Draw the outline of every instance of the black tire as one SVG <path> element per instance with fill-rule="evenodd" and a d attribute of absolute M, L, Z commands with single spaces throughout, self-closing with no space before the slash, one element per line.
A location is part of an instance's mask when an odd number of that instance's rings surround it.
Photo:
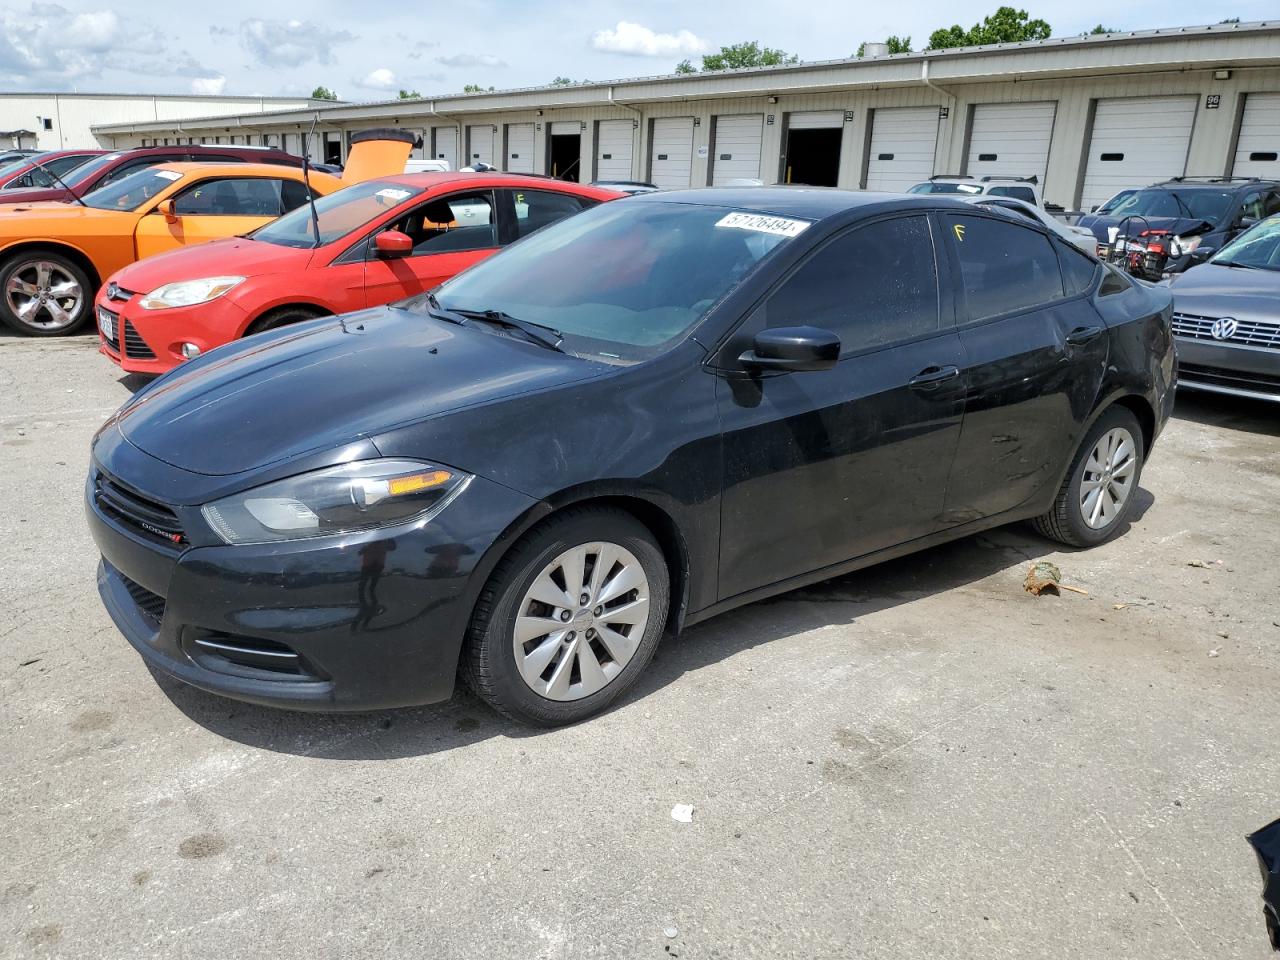
<path fill-rule="evenodd" d="M 650 662 L 665 627 L 670 597 L 670 576 L 663 552 L 647 529 L 631 515 L 613 508 L 587 506 L 565 510 L 532 530 L 513 547 L 496 568 L 482 592 L 473 615 L 461 661 L 461 673 L 470 688 L 498 712 L 514 720 L 547 727 L 575 723 L 600 712 L 629 689 Z M 612 680 L 595 693 L 572 700 L 555 700 L 540 695 L 525 682 L 517 665 L 514 644 L 515 620 L 527 591 L 545 567 L 572 547 L 603 541 L 623 547 L 639 561 L 648 585 L 649 614 L 642 636 L 628 662 Z"/>
<path fill-rule="evenodd" d="M 1125 524 L 1134 507 L 1145 461 L 1144 434 L 1135 415 L 1125 407 L 1117 405 L 1106 410 L 1088 431 L 1076 452 L 1066 477 L 1051 509 L 1033 521 L 1038 532 L 1049 538 L 1073 547 L 1091 547 L 1102 543 L 1114 536 Z M 1135 465 L 1130 490 L 1117 513 L 1101 526 L 1091 526 L 1084 515 L 1080 493 L 1089 456 L 1104 435 L 1115 429 L 1126 430 L 1133 441 Z"/>
<path fill-rule="evenodd" d="M 266 314 L 256 320 L 248 329 L 246 336 L 264 332 L 288 325 L 317 318 L 326 315 L 321 310 L 299 306 L 292 306 L 277 309 Z"/>
<path fill-rule="evenodd" d="M 46 249 L 32 248 L 13 255 L 0 266 L 0 322 L 20 334 L 36 337 L 54 337 L 70 335 L 81 329 L 94 313 L 94 303 L 97 290 L 96 285 L 84 268 L 66 256 Z M 15 312 L 10 300 L 39 300 L 40 294 L 10 293 L 10 283 L 16 279 L 25 282 L 34 280 L 38 271 L 37 264 L 48 264 L 79 287 L 73 311 L 69 305 L 72 298 L 57 298 L 55 290 L 44 291 L 50 307 L 39 306 L 29 320 L 25 320 Z M 49 310 L 55 307 L 66 312 L 75 312 L 71 322 L 64 326 L 55 326 L 57 320 Z"/>

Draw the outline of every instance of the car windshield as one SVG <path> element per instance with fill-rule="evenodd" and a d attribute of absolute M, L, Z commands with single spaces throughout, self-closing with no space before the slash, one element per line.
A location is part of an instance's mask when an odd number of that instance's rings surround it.
<path fill-rule="evenodd" d="M 804 230 L 809 222 L 686 203 L 619 199 L 550 226 L 449 281 L 437 291 L 437 304 L 449 311 L 496 311 L 559 331 L 565 350 L 614 362 L 636 362 L 661 353 L 683 338 L 705 314 L 776 248 Z M 416 309 L 430 310 L 426 298 L 416 298 L 408 304 Z"/>
<path fill-rule="evenodd" d="M 0 166 L 0 180 L 30 166 L 33 158 L 22 158 L 20 159 L 11 161 Z"/>
<path fill-rule="evenodd" d="M 1210 261 L 1216 263 L 1253 267 L 1271 270 L 1280 270 L 1280 217 L 1274 217 L 1263 221 L 1243 233 L 1221 249 Z"/>
<path fill-rule="evenodd" d="M 138 209 L 182 177 L 181 173 L 160 168 L 144 168 L 87 194 L 82 198 L 85 205 L 99 209 L 129 211 Z"/>
<path fill-rule="evenodd" d="M 120 157 L 119 152 L 96 157 L 77 167 L 73 171 L 63 178 L 68 186 L 75 186 L 86 182 L 93 178 L 97 173 Z"/>
<path fill-rule="evenodd" d="M 1126 190 L 1118 193 L 1110 198 L 1097 208 L 1094 212 L 1101 214 L 1111 212 L 1116 206 L 1127 198 L 1133 195 L 1135 191 L 1131 190 Z"/>
<path fill-rule="evenodd" d="M 982 194 L 982 187 L 976 184 L 957 182 L 938 182 L 934 181 L 917 184 L 911 187 L 908 192 L 914 194 L 956 194 L 960 193 L 971 194 Z"/>
<path fill-rule="evenodd" d="M 1181 218 L 1201 220 L 1214 224 L 1218 223 L 1229 209 L 1233 194 L 1227 191 L 1205 190 L 1181 190 L 1155 188 L 1138 191 L 1120 201 L 1108 212 L 1115 217 L 1134 216 Z"/>
<path fill-rule="evenodd" d="M 352 186 L 316 200 L 315 205 L 320 226 L 320 243 L 326 244 L 343 237 L 402 204 L 405 200 L 422 193 L 422 189 L 384 181 L 371 181 Z M 317 244 L 310 205 L 305 204 L 250 234 L 251 239 L 288 247 L 309 248 Z"/>

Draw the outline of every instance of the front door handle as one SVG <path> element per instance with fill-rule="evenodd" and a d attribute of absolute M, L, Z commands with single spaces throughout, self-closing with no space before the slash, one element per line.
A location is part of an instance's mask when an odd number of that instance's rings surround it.
<path fill-rule="evenodd" d="M 1078 346 L 1086 344 L 1090 342 L 1100 335 L 1103 331 L 1103 327 L 1089 326 L 1082 326 L 1074 329 L 1066 335 L 1066 343 L 1071 345 Z"/>
<path fill-rule="evenodd" d="M 946 365 L 942 366 L 934 365 L 926 368 L 908 381 L 908 386 L 914 390 L 929 391 L 936 389 L 942 384 L 959 377 L 959 369 L 954 365 Z"/>

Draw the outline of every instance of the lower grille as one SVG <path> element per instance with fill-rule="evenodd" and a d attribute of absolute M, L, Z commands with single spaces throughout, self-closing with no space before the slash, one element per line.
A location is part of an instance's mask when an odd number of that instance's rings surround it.
<path fill-rule="evenodd" d="M 142 613 L 158 625 L 163 619 L 166 607 L 166 599 L 150 591 L 121 574 L 120 577 L 132 599 Z"/>
<path fill-rule="evenodd" d="M 141 360 L 148 359 L 155 359 L 156 355 L 147 344 L 129 321 L 123 320 L 125 351 L 128 358 Z"/>
<path fill-rule="evenodd" d="M 1206 384 L 1269 393 L 1280 392 L 1280 376 L 1234 370 L 1204 365 L 1179 363 L 1179 379 Z"/>
<path fill-rule="evenodd" d="M 133 491 L 103 473 L 96 474 L 94 486 L 95 503 L 105 514 L 152 539 L 174 546 L 185 542 L 184 531 L 180 520 L 172 509 Z"/>
<path fill-rule="evenodd" d="M 1280 349 L 1280 320 L 1275 323 L 1251 321 L 1238 321 L 1230 336 L 1220 338 L 1213 336 L 1212 330 L 1215 323 L 1221 318 L 1174 313 L 1172 328 L 1174 334 L 1185 338 L 1221 342 L 1274 349 Z"/>

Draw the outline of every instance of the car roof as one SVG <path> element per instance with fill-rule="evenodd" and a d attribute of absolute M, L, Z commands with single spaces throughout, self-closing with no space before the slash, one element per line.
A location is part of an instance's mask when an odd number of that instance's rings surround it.
<path fill-rule="evenodd" d="M 159 164 L 145 169 L 155 172 L 160 170 L 177 172 L 182 174 L 199 173 L 211 176 L 254 176 L 265 177 L 280 176 L 287 171 L 290 179 L 302 179 L 302 168 L 282 164 L 233 162 L 229 163 L 191 162 L 172 162 Z M 335 180 L 339 179 L 329 174 L 315 170 L 312 176 Z"/>
<path fill-rule="evenodd" d="M 900 209 L 934 209 L 940 206 L 953 206 L 957 209 L 967 209 L 967 205 L 936 195 L 917 195 L 795 186 L 771 187 L 712 187 L 641 194 L 628 198 L 627 203 L 683 203 L 728 208 L 752 213 L 820 220 L 847 211 L 891 205 Z"/>
<path fill-rule="evenodd" d="M 530 189 L 557 189 L 581 195 L 603 199 L 619 196 L 618 192 L 604 188 L 541 176 L 490 171 L 424 171 L 416 173 L 400 174 L 376 178 L 380 182 L 396 183 L 421 189 L 428 189 L 437 185 L 486 187 L 490 186 L 519 187 Z"/>
<path fill-rule="evenodd" d="M 1253 178 L 1227 178 L 1195 179 L 1174 178 L 1152 184 L 1145 187 L 1133 188 L 1135 190 L 1176 187 L 1180 189 L 1209 189 L 1219 191 L 1230 191 L 1255 188 L 1261 186 L 1280 186 L 1280 181 L 1271 179 Z"/>

